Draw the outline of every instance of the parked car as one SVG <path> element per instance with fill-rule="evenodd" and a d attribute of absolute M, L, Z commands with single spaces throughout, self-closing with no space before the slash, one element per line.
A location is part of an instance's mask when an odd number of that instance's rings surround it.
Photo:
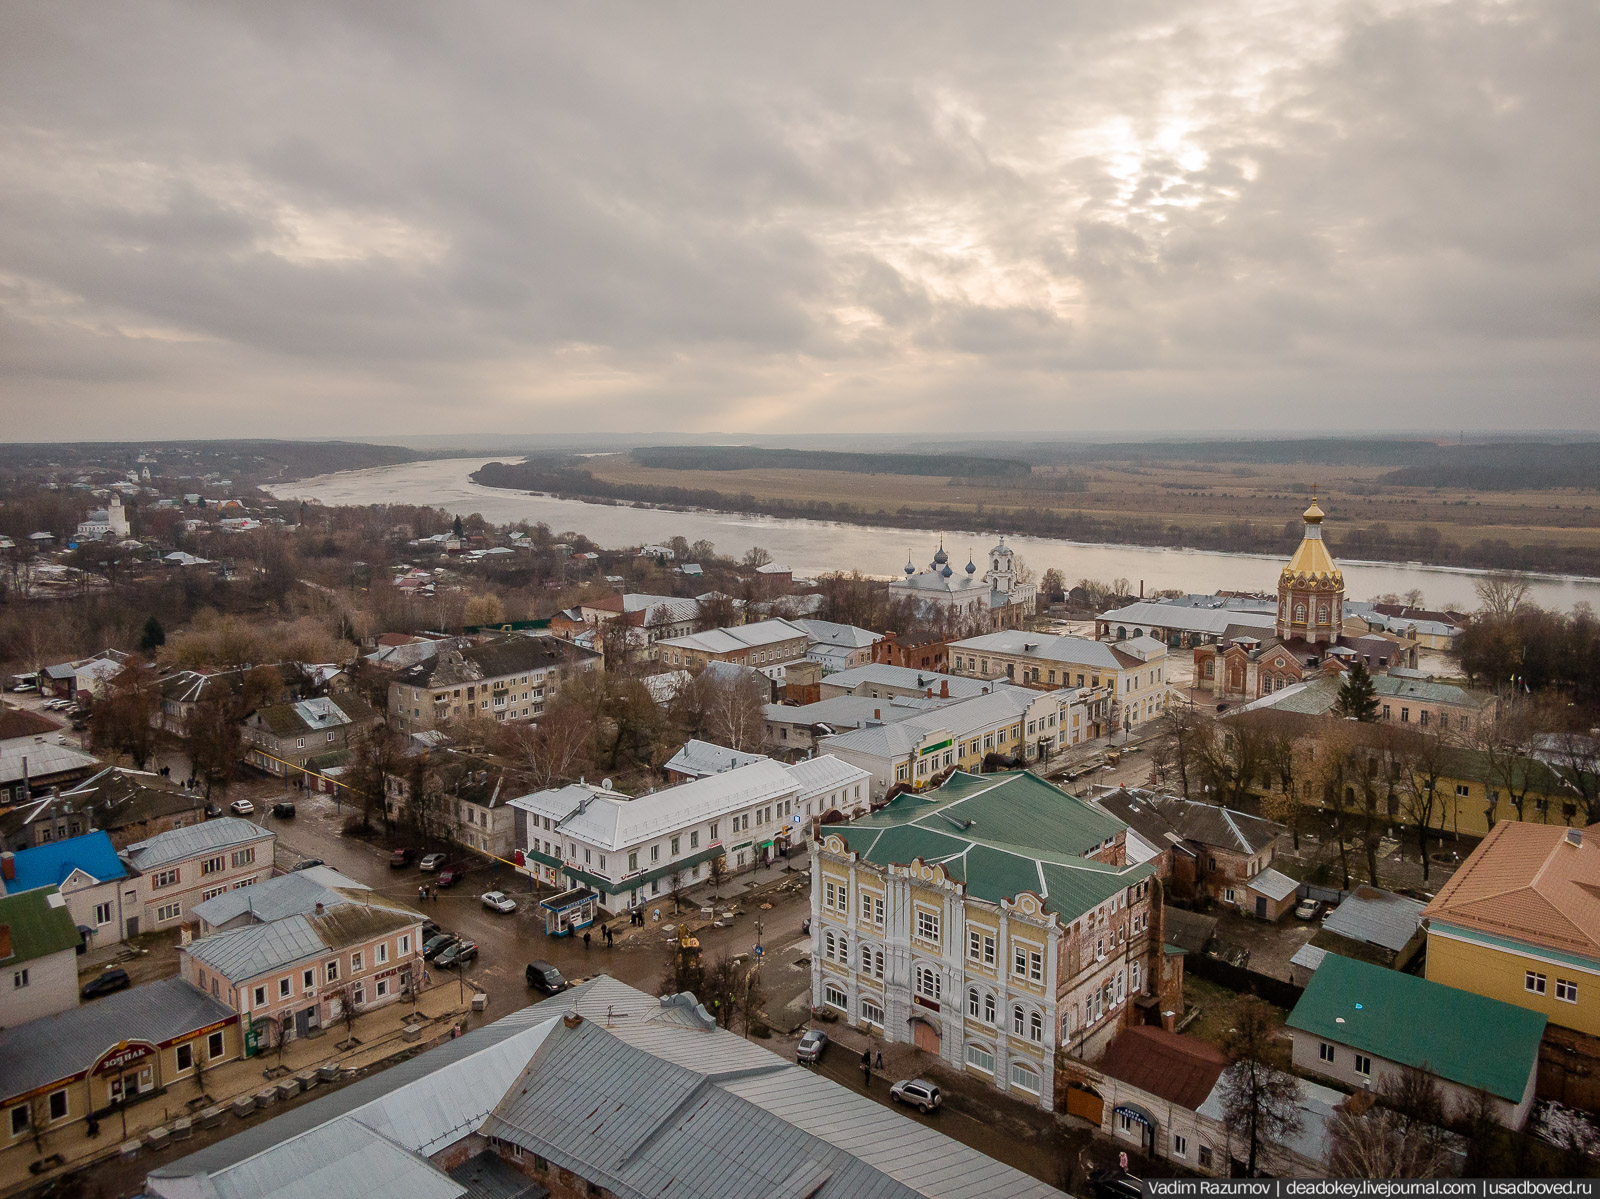
<path fill-rule="evenodd" d="M 1294 910 L 1294 914 L 1299 920 L 1309 921 L 1315 919 L 1322 910 L 1322 903 L 1315 899 L 1308 897 L 1301 900 Z"/>
<path fill-rule="evenodd" d="M 478 943 L 467 939 L 461 939 L 446 948 L 434 958 L 435 965 L 441 968 L 455 968 L 477 958 L 479 951 Z"/>
<path fill-rule="evenodd" d="M 483 906 L 500 913 L 508 913 L 516 911 L 517 907 L 516 902 L 502 892 L 498 891 L 492 891 L 481 895 L 481 901 Z"/>
<path fill-rule="evenodd" d="M 207 819 L 212 819 L 221 817 L 225 814 L 225 810 L 220 804 L 213 802 L 206 802 L 204 809 L 204 814 Z"/>
<path fill-rule="evenodd" d="M 526 967 L 525 974 L 526 984 L 548 995 L 555 995 L 568 989 L 569 984 L 556 966 L 546 960 L 536 960 Z"/>
<path fill-rule="evenodd" d="M 1141 1199 L 1143 1192 L 1142 1180 L 1117 1167 L 1102 1167 L 1089 1172 L 1088 1181 L 1091 1192 L 1099 1199 Z"/>
<path fill-rule="evenodd" d="M 324 860 L 317 858 L 303 858 L 298 861 L 291 867 L 291 871 L 301 871 L 324 865 Z"/>
<path fill-rule="evenodd" d="M 444 866 L 447 860 L 445 854 L 436 852 L 424 855 L 419 863 L 422 871 L 432 872 Z"/>
<path fill-rule="evenodd" d="M 248 816 L 254 813 L 255 807 L 252 801 L 248 799 L 241 798 L 232 802 L 229 806 L 230 810 L 236 815 L 241 816 Z"/>
<path fill-rule="evenodd" d="M 432 961 L 444 951 L 457 942 L 460 938 L 454 934 L 440 932 L 442 933 L 426 938 L 423 945 L 423 957 L 425 961 Z"/>
<path fill-rule="evenodd" d="M 275 818 L 286 819 L 294 818 L 296 814 L 296 804 L 291 801 L 279 801 L 272 804 L 271 813 Z"/>
<path fill-rule="evenodd" d="M 392 869 L 403 868 L 410 865 L 414 858 L 414 851 L 409 848 L 396 848 L 391 851 L 389 864 Z"/>
<path fill-rule="evenodd" d="M 448 888 L 460 881 L 463 876 L 463 872 L 460 868 L 448 867 L 439 871 L 434 884 L 440 888 Z"/>
<path fill-rule="evenodd" d="M 802 1035 L 797 1048 L 797 1062 L 813 1064 L 820 1061 L 829 1043 L 829 1036 L 821 1029 L 809 1029 Z"/>
<path fill-rule="evenodd" d="M 124 989 L 131 985 L 131 978 L 125 969 L 115 968 L 106 971 L 85 985 L 81 991 L 81 998 L 86 1000 Z"/>
<path fill-rule="evenodd" d="M 890 1097 L 893 1102 L 904 1103 L 917 1107 L 926 1115 L 940 1108 L 942 1102 L 940 1090 L 934 1083 L 922 1079 L 899 1080 L 890 1087 Z"/>

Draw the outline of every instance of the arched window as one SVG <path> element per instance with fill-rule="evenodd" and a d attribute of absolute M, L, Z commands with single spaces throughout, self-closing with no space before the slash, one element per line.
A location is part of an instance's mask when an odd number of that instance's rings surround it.
<path fill-rule="evenodd" d="M 1015 1005 L 1012 1011 L 1012 1033 L 1018 1036 L 1024 1035 L 1026 1028 L 1026 1013 L 1020 1005 Z"/>
<path fill-rule="evenodd" d="M 1040 1074 L 1036 1069 L 1027 1063 L 1014 1060 L 1010 1065 L 1010 1081 L 1012 1086 L 1033 1094 L 1038 1094 L 1040 1090 Z"/>
<path fill-rule="evenodd" d="M 915 986 L 916 992 L 924 997 L 937 1001 L 940 996 L 940 976 L 934 968 L 924 965 L 918 965 L 915 971 Z"/>
<path fill-rule="evenodd" d="M 1042 1043 L 1043 1037 L 1043 1019 L 1041 1014 L 1036 1011 L 1030 1014 L 1029 1025 L 1029 1036 L 1032 1041 Z"/>
<path fill-rule="evenodd" d="M 1302 603 L 1296 603 L 1294 611 L 1294 619 L 1297 621 L 1303 621 L 1305 618 L 1305 605 Z"/>
<path fill-rule="evenodd" d="M 994 994 L 985 994 L 984 999 L 984 1010 L 983 1019 L 988 1023 L 992 1025 L 996 1023 L 996 1000 Z"/>
<path fill-rule="evenodd" d="M 981 1009 L 980 1006 L 980 992 L 975 988 L 971 988 L 968 993 L 968 1015 L 973 1018 L 979 1018 Z"/>
<path fill-rule="evenodd" d="M 823 941 L 824 949 L 824 955 L 825 960 L 834 960 L 835 956 L 835 935 L 832 930 L 825 930 Z"/>
<path fill-rule="evenodd" d="M 860 948 L 861 963 L 860 968 L 863 973 L 871 974 L 872 970 L 873 951 L 870 946 L 863 944 Z"/>
<path fill-rule="evenodd" d="M 1322 622 L 1327 622 L 1328 618 L 1328 606 L 1325 602 L 1318 605 L 1318 619 Z"/>

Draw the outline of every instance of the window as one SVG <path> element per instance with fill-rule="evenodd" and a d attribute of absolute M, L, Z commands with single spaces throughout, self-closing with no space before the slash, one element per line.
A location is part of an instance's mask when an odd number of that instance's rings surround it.
<path fill-rule="evenodd" d="M 1530 971 L 1525 973 L 1525 991 L 1543 996 L 1546 992 L 1546 975 Z"/>
<path fill-rule="evenodd" d="M 709 827 L 709 836 L 714 843 L 717 840 L 719 835 L 719 822 L 712 822 Z"/>
<path fill-rule="evenodd" d="M 29 1129 L 29 1108 L 27 1104 L 23 1104 L 11 1109 L 10 1116 L 11 1135 L 15 1137 L 21 1135 Z"/>
<path fill-rule="evenodd" d="M 996 1025 L 997 1009 L 997 1002 L 994 994 L 985 994 L 983 1005 L 983 1020 L 990 1025 Z"/>
<path fill-rule="evenodd" d="M 980 1014 L 980 1003 L 981 1005 L 980 992 L 975 988 L 971 988 L 968 994 L 968 1016 L 975 1018 L 979 1018 Z"/>
<path fill-rule="evenodd" d="M 915 972 L 915 985 L 916 993 L 925 998 L 936 1001 L 939 999 L 941 982 L 939 973 L 934 968 L 924 965 L 918 965 Z"/>
<path fill-rule="evenodd" d="M 862 921 L 881 926 L 884 922 L 884 903 L 883 898 L 862 891 L 860 898 L 860 917 Z"/>
<path fill-rule="evenodd" d="M 670 855 L 674 857 L 679 856 L 680 850 L 680 837 L 675 836 L 670 839 Z"/>
<path fill-rule="evenodd" d="M 281 999 L 286 999 L 290 997 L 292 990 L 292 984 L 290 978 L 283 978 L 278 981 L 278 997 Z"/>
<path fill-rule="evenodd" d="M 1140 990 L 1141 963 L 1135 962 L 1131 964 L 1130 975 L 1130 990 L 1136 993 Z"/>
<path fill-rule="evenodd" d="M 325 981 L 330 984 L 337 982 L 339 977 L 339 965 L 337 960 L 332 960 L 326 963 L 325 970 Z"/>
<path fill-rule="evenodd" d="M 266 1006 L 267 1002 L 267 989 L 265 985 L 257 985 L 253 991 L 252 1007 L 258 1009 Z"/>
<path fill-rule="evenodd" d="M 207 1048 L 207 1055 L 209 1060 L 215 1060 L 221 1058 L 224 1054 L 224 1034 L 220 1031 L 209 1034 Z"/>
<path fill-rule="evenodd" d="M 1467 784 L 1459 783 L 1455 785 L 1455 795 L 1459 798 L 1464 798 L 1469 796 L 1469 787 Z"/>
<path fill-rule="evenodd" d="M 314 969 L 304 969 L 302 976 L 302 991 L 308 993 L 313 990 L 315 986 L 315 973 Z"/>
<path fill-rule="evenodd" d="M 1038 983 L 1043 982 L 1044 977 L 1043 954 L 1037 950 L 1030 950 L 1028 954 L 1028 977 L 1030 981 Z"/>
<path fill-rule="evenodd" d="M 193 1066 L 193 1048 L 192 1043 L 185 1043 L 176 1048 L 176 1067 L 179 1072 L 189 1071 Z"/>
<path fill-rule="evenodd" d="M 653 864 L 659 862 L 659 857 L 660 845 L 652 845 L 650 848 L 650 859 Z"/>
<path fill-rule="evenodd" d="M 176 902 L 157 907 L 155 916 L 157 923 L 178 919 L 181 915 L 181 904 Z"/>
<path fill-rule="evenodd" d="M 212 898 L 218 895 L 226 893 L 230 888 L 226 883 L 215 887 L 204 889 L 201 896 L 203 902 Z"/>
<path fill-rule="evenodd" d="M 990 1051 L 976 1044 L 969 1044 L 966 1049 L 966 1060 L 968 1065 L 992 1075 L 994 1070 L 994 1057 Z"/>
<path fill-rule="evenodd" d="M 385 997 L 389 992 L 390 980 L 386 979 L 379 979 L 376 984 L 376 997 L 379 998 Z"/>
<path fill-rule="evenodd" d="M 66 1118 L 69 1112 L 69 1093 L 65 1088 L 51 1093 L 49 1097 L 49 1119 L 53 1122 Z"/>
<path fill-rule="evenodd" d="M 151 875 L 151 885 L 154 890 L 177 884 L 179 880 L 179 871 L 175 869 L 156 871 Z"/>
<path fill-rule="evenodd" d="M 1578 982 L 1559 978 L 1556 980 L 1555 995 L 1558 1000 L 1571 1003 L 1577 1003 L 1578 987 Z"/>
<path fill-rule="evenodd" d="M 1013 973 L 1019 977 L 1025 977 L 1027 970 L 1027 949 L 1018 943 L 1014 946 L 1013 967 Z"/>
<path fill-rule="evenodd" d="M 1043 1019 L 1041 1014 L 1036 1011 L 1030 1014 L 1028 1035 L 1029 1039 L 1037 1043 L 1042 1043 L 1043 1037 Z"/>
<path fill-rule="evenodd" d="M 29 970 L 25 968 L 14 972 L 13 977 L 13 989 L 22 989 L 29 986 Z"/>
<path fill-rule="evenodd" d="M 256 852 L 254 846 L 233 852 L 231 859 L 233 867 L 239 867 L 254 863 Z"/>
<path fill-rule="evenodd" d="M 112 919 L 112 905 L 108 902 L 96 904 L 94 910 L 94 918 L 97 926 L 103 926 L 110 923 Z"/>
<path fill-rule="evenodd" d="M 351 954 L 351 967 L 352 973 L 360 973 L 363 968 L 363 954 L 358 951 Z"/>
<path fill-rule="evenodd" d="M 975 961 L 980 961 L 982 953 L 982 934 L 976 930 L 969 930 L 969 937 L 968 954 L 969 958 Z"/>
<path fill-rule="evenodd" d="M 223 854 L 203 859 L 201 866 L 201 872 L 203 876 L 221 872 L 225 869 L 227 860 Z"/>
<path fill-rule="evenodd" d="M 1010 1082 L 1013 1087 L 1034 1094 L 1038 1094 L 1040 1089 L 1040 1076 L 1038 1071 L 1028 1064 L 1021 1062 L 1012 1062 L 1010 1068 Z"/>
<path fill-rule="evenodd" d="M 1335 1062 L 1335 1049 L 1333 1045 L 1324 1042 L 1319 1044 L 1319 1060 L 1325 1063 L 1332 1064 Z"/>
<path fill-rule="evenodd" d="M 844 991 L 831 983 L 824 987 L 824 998 L 827 1005 L 835 1008 L 842 1012 L 846 1012 L 848 1008 L 848 997 Z"/>
<path fill-rule="evenodd" d="M 1213 1164 L 1213 1150 L 1205 1145 L 1198 1148 L 1198 1157 L 1199 1163 L 1202 1168 L 1210 1168 Z"/>
<path fill-rule="evenodd" d="M 1354 1054 L 1355 1064 L 1355 1072 L 1360 1075 L 1370 1077 L 1372 1070 L 1372 1065 L 1370 1056 L 1358 1053 Z"/>
<path fill-rule="evenodd" d="M 387 963 L 389 955 L 389 945 L 386 941 L 377 944 L 375 948 L 375 964 L 382 965 Z"/>
<path fill-rule="evenodd" d="M 405 956 L 410 954 L 411 944 L 411 938 L 410 934 L 404 934 L 399 937 L 399 955 Z"/>
<path fill-rule="evenodd" d="M 936 912 L 919 909 L 917 913 L 917 935 L 919 939 L 934 943 L 939 942 L 940 930 L 940 915 Z"/>
<path fill-rule="evenodd" d="M 692 830 L 689 834 L 689 846 L 692 851 L 699 848 L 699 830 Z"/>
<path fill-rule="evenodd" d="M 1013 1006 L 1012 1017 L 1012 1031 L 1014 1035 L 1021 1036 L 1025 1034 L 1026 1022 L 1026 1014 L 1021 1005 Z"/>

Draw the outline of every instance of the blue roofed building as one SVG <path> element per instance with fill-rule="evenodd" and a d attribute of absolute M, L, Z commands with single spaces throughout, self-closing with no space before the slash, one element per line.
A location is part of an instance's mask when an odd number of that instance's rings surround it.
<path fill-rule="evenodd" d="M 0 892 L 7 895 L 49 887 L 58 888 L 70 914 L 90 949 L 118 943 L 124 939 L 124 881 L 130 877 L 107 832 L 98 831 L 0 855 Z M 129 897 L 130 915 L 134 900 Z"/>

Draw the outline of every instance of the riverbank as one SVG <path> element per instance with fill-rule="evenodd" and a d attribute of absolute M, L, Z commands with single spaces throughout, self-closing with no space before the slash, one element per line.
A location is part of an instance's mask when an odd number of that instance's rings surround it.
<path fill-rule="evenodd" d="M 562 499 L 607 503 L 647 504 L 659 508 L 763 515 L 771 518 L 828 521 L 880 528 L 968 528 L 985 535 L 1020 535 L 1089 544 L 1263 555 L 1291 553 L 1299 538 L 1298 506 L 1281 523 L 1249 518 L 1176 520 L 1171 516 L 1121 516 L 1032 505 L 907 503 L 892 509 L 844 500 L 787 497 L 622 481 L 597 476 L 593 471 L 535 461 L 515 464 L 491 461 L 472 473 L 472 480 L 482 486 L 547 494 Z M 1555 576 L 1600 577 L 1600 546 L 1486 537 L 1465 545 L 1445 540 L 1431 523 L 1396 528 L 1383 521 L 1363 523 L 1329 520 L 1329 538 L 1347 558 L 1385 564 L 1531 572 Z M 1285 505 L 1299 505 L 1304 499 L 1284 496 Z"/>
<path fill-rule="evenodd" d="M 687 509 L 637 507 L 615 500 L 598 502 L 482 486 L 469 477 L 489 459 L 475 456 L 337 473 L 267 488 L 278 497 L 330 505 L 427 504 L 464 516 L 476 513 L 493 524 L 544 523 L 557 533 L 577 531 L 608 547 L 667 542 L 674 536 L 714 542 L 719 552 L 737 557 L 758 544 L 802 576 L 853 570 L 883 578 L 897 574 L 906 561 L 928 562 L 941 536 L 954 555 L 970 551 L 981 557 L 992 534 L 973 531 L 969 522 L 896 529 L 872 525 Z M 1069 580 L 1128 578 L 1136 590 L 1171 588 L 1201 592 L 1231 589 L 1272 591 L 1285 553 L 1245 554 L 1189 549 L 1181 550 L 1008 536 L 1008 542 L 1036 573 L 1055 567 Z M 1473 585 L 1480 572 L 1455 567 L 1367 564 L 1348 554 L 1335 537 L 1330 538 L 1344 568 L 1348 595 L 1356 599 L 1420 589 L 1429 604 L 1469 609 L 1476 605 Z M 1567 610 L 1580 601 L 1600 606 L 1600 579 L 1535 577 L 1530 597 L 1545 608 Z"/>

